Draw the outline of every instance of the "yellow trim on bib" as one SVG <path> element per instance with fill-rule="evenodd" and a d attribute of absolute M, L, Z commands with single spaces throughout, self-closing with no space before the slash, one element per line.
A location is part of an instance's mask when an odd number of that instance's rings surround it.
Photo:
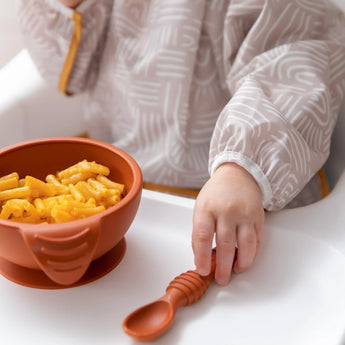
<path fill-rule="evenodd" d="M 82 15 L 74 10 L 72 19 L 74 23 L 74 32 L 70 44 L 68 53 L 61 73 L 58 87 L 60 91 L 66 95 L 69 95 L 67 91 L 67 86 L 68 82 L 74 63 L 77 51 L 80 43 L 81 35 L 81 29 Z"/>
<path fill-rule="evenodd" d="M 320 180 L 321 186 L 321 197 L 323 198 L 330 194 L 330 188 L 327 179 L 324 169 L 320 169 L 318 172 L 318 176 Z"/>
<path fill-rule="evenodd" d="M 149 183 L 144 182 L 143 184 L 143 188 L 150 190 L 166 193 L 181 196 L 192 198 L 196 198 L 199 192 L 199 190 L 195 189 L 185 188 L 173 187 L 159 184 Z"/>

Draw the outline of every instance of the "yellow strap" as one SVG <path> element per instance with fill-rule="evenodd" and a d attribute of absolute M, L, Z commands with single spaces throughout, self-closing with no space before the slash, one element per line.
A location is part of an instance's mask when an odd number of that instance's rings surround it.
<path fill-rule="evenodd" d="M 73 66 L 75 59 L 76 54 L 78 49 L 81 37 L 81 27 L 82 15 L 74 10 L 72 19 L 74 22 L 74 32 L 70 44 L 68 53 L 60 76 L 59 85 L 59 90 L 66 95 L 70 94 L 66 91 L 68 82 Z"/>
<path fill-rule="evenodd" d="M 143 188 L 155 191 L 181 196 L 193 198 L 196 198 L 199 192 L 199 190 L 186 188 L 181 188 L 168 186 L 159 184 L 149 183 L 144 182 L 143 187 Z"/>
<path fill-rule="evenodd" d="M 143 184 L 143 188 L 151 190 L 156 191 L 172 194 L 182 196 L 193 198 L 196 198 L 199 192 L 197 189 L 181 188 L 174 187 L 158 184 L 144 182 Z M 319 180 L 320 178 L 321 188 L 321 192 L 322 198 L 326 197 L 330 192 L 330 190 L 326 175 L 324 169 L 320 169 L 318 172 Z"/>
<path fill-rule="evenodd" d="M 329 185 L 327 179 L 324 169 L 320 169 L 318 172 L 319 180 L 320 178 L 321 188 L 321 197 L 323 198 L 330 194 L 330 190 Z"/>

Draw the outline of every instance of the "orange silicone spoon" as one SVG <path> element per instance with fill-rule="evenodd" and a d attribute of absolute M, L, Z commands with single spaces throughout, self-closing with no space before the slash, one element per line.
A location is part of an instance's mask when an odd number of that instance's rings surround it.
<path fill-rule="evenodd" d="M 188 271 L 180 275 L 170 282 L 166 290 L 166 294 L 155 301 L 136 310 L 126 317 L 122 326 L 124 331 L 130 336 L 139 341 L 151 341 L 159 337 L 166 331 L 173 321 L 178 308 L 182 306 L 187 306 L 199 300 L 204 295 L 208 288 L 210 283 L 214 278 L 216 262 L 214 248 L 212 257 L 211 273 L 207 276 L 201 276 L 194 270 Z"/>

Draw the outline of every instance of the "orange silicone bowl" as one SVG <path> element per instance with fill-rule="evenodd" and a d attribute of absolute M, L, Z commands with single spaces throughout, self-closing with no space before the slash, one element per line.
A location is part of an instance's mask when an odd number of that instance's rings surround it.
<path fill-rule="evenodd" d="M 142 173 L 136 161 L 127 153 L 112 145 L 91 139 L 79 138 L 59 137 L 32 140 L 1 149 L 0 154 L 0 177 L 16 171 L 21 178 L 30 175 L 44 180 L 47 175 L 68 167 L 84 159 L 106 165 L 110 170 L 109 178 L 125 185 L 125 194 L 123 199 L 117 204 L 98 214 L 78 220 L 55 224 L 29 224 L 0 220 L 0 273 L 10 280 L 22 285 L 39 288 L 64 288 L 84 284 L 94 280 L 106 274 L 119 264 L 125 254 L 126 248 L 124 236 L 135 217 L 140 203 L 142 188 Z"/>

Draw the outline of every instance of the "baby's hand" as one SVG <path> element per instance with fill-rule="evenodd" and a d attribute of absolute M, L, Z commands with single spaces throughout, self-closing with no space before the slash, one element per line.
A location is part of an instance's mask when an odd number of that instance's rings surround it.
<path fill-rule="evenodd" d="M 264 212 L 262 204 L 262 195 L 259 187 L 254 179 L 246 170 L 234 163 L 225 163 L 218 167 L 213 175 L 202 188 L 196 200 L 193 217 L 193 224 L 192 243 L 195 259 L 196 268 L 199 274 L 206 275 L 210 273 L 212 246 L 212 241 L 215 233 L 217 251 L 216 252 L 216 266 L 215 279 L 218 284 L 225 285 L 229 282 L 232 269 L 237 273 L 245 270 L 250 267 L 258 252 L 262 237 L 264 218 Z M 233 264 L 236 245 L 238 250 L 236 259 Z"/>

